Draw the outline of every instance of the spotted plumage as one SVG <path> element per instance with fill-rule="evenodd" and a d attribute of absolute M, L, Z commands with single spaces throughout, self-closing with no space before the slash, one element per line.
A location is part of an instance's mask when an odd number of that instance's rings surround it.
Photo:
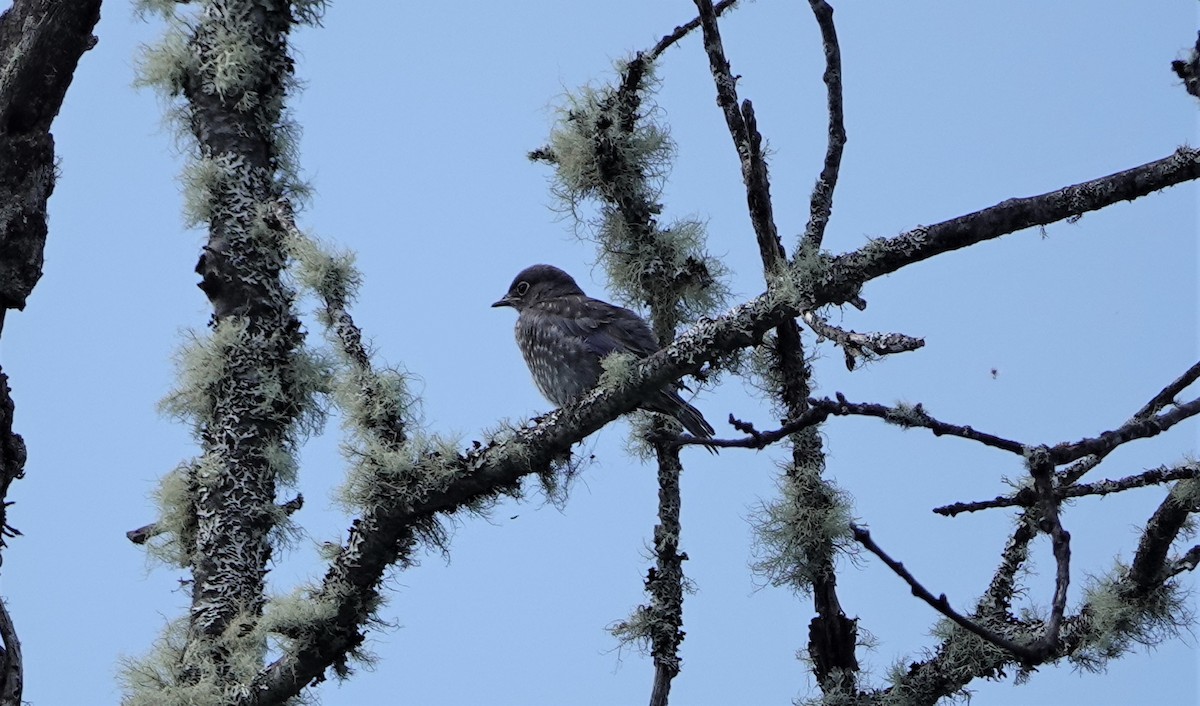
<path fill-rule="evenodd" d="M 657 351 L 658 345 L 648 325 L 635 312 L 587 296 L 567 273 L 550 265 L 539 264 L 527 268 L 517 275 L 505 296 L 491 306 L 496 307 L 510 306 L 519 312 L 515 328 L 516 340 L 539 391 L 552 403 L 562 407 L 596 385 L 602 372 L 601 360 L 613 352 L 626 352 L 643 359 Z M 698 410 L 685 402 L 674 389 L 663 389 L 642 403 L 641 408 L 674 416 L 693 436 L 710 439 L 715 431 Z"/>

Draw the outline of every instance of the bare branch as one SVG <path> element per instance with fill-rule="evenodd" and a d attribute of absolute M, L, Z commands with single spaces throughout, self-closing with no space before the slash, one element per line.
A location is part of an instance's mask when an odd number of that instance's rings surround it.
<path fill-rule="evenodd" d="M 1058 649 L 1061 626 L 1066 605 L 1070 576 L 1070 535 L 1062 525 L 1059 513 L 1059 501 L 1055 494 L 1054 475 L 1054 465 L 1046 448 L 1040 447 L 1029 454 L 1029 468 L 1034 481 L 1034 488 L 1038 496 L 1040 516 L 1039 527 L 1051 537 L 1052 551 L 1056 561 L 1055 589 L 1049 618 L 1043 638 L 1039 642 L 1039 648 L 1046 656 Z"/>
<path fill-rule="evenodd" d="M 1055 494 L 1058 499 L 1062 500 L 1090 496 L 1101 496 L 1121 492 L 1135 488 L 1200 477 L 1200 463 L 1187 463 L 1174 467 L 1163 466 L 1126 477 L 1087 484 L 1062 485 L 1067 473 L 1059 473 Z M 999 496 L 992 500 L 956 503 L 936 508 L 932 512 L 951 517 L 966 512 L 1009 507 L 1032 507 L 1036 502 L 1036 492 L 1031 488 L 1024 488 L 1009 496 Z"/>
<path fill-rule="evenodd" d="M 650 50 L 641 54 L 649 61 L 654 61 L 669 48 L 701 25 L 701 17 L 697 17 L 682 25 L 678 26 L 670 33 L 666 35 Z M 715 4 L 713 10 L 714 16 L 718 17 L 726 10 L 731 8 L 737 4 L 738 0 L 722 0 Z"/>
<path fill-rule="evenodd" d="M 776 430 L 760 433 L 751 425 L 731 418 L 729 422 L 748 432 L 749 436 L 742 439 L 713 439 L 703 440 L 685 436 L 676 440 L 680 445 L 705 444 L 719 447 L 761 449 L 786 438 L 791 434 L 819 423 L 831 416 L 866 416 L 878 418 L 905 428 L 914 427 L 928 428 L 937 436 L 949 435 L 977 442 L 1019 455 L 1024 455 L 1025 446 L 1021 443 L 976 430 L 969 426 L 960 426 L 940 421 L 928 415 L 920 404 L 914 406 L 892 407 L 871 403 L 855 403 L 847 401 L 841 393 L 837 393 L 836 400 L 825 398 L 808 400 L 809 408 L 805 413 Z"/>
<path fill-rule="evenodd" d="M 1200 177 L 1200 149 L 1181 147 L 1168 157 L 1110 175 L 1032 197 L 1009 199 L 991 207 L 930 226 L 921 227 L 894 237 L 876 240 L 857 250 L 831 259 L 826 286 L 818 288 L 817 303 L 844 303 L 857 296 L 860 284 L 937 255 L 1035 226 L 1045 225 L 1100 209 L 1122 201 L 1137 199 L 1150 193 Z"/>
<path fill-rule="evenodd" d="M 826 85 L 829 120 L 827 149 L 822 170 L 810 199 L 810 216 L 801 245 L 801 252 L 818 252 L 832 211 L 833 196 L 837 183 L 846 136 L 843 115 L 842 72 L 839 44 L 833 19 L 833 8 L 824 0 L 809 0 L 811 6 L 821 31 L 826 64 L 823 79 Z"/>
<path fill-rule="evenodd" d="M 1150 518 L 1131 563 L 1130 578 L 1139 593 L 1143 594 L 1163 581 L 1167 555 L 1172 544 L 1178 536 L 1190 514 L 1200 511 L 1200 481 L 1184 480 L 1175 485 Z"/>
<path fill-rule="evenodd" d="M 924 346 L 924 339 L 913 337 L 898 333 L 860 333 L 834 326 L 813 311 L 807 309 L 800 316 L 819 337 L 831 340 L 844 348 L 847 368 L 852 371 L 856 368 L 858 358 L 868 361 L 880 356 L 897 353 L 913 351 Z"/>
<path fill-rule="evenodd" d="M 1084 439 L 1073 443 L 1061 443 L 1049 449 L 1050 458 L 1057 465 L 1077 460 L 1090 455 L 1104 455 L 1123 444 L 1133 440 L 1150 438 L 1166 431 L 1176 424 L 1200 413 L 1200 398 L 1185 403 L 1176 405 L 1173 409 L 1153 417 L 1136 417 L 1116 429 L 1104 432 L 1097 437 Z"/>
<path fill-rule="evenodd" d="M 1176 404 L 1175 397 L 1188 387 L 1200 377 L 1200 361 L 1198 361 L 1175 380 L 1170 383 L 1144 406 L 1134 414 L 1134 418 L 1145 418 L 1157 413 L 1168 405 Z"/>
<path fill-rule="evenodd" d="M 0 639 L 3 643 L 2 654 L 2 672 L 0 676 L 0 706 L 18 706 L 22 705 L 23 679 L 23 662 L 21 645 L 5 602 L 0 598 Z"/>
<path fill-rule="evenodd" d="M 854 539 L 878 557 L 910 586 L 913 595 L 921 599 L 936 610 L 966 630 L 1012 654 L 1022 662 L 1033 663 L 1040 661 L 1041 657 L 1037 651 L 1013 641 L 986 628 L 954 610 L 944 593 L 936 597 L 913 577 L 903 564 L 895 560 L 882 550 L 873 540 L 867 530 L 851 523 Z"/>
<path fill-rule="evenodd" d="M 770 273 L 786 257 L 773 218 L 767 169 L 761 146 L 762 136 L 758 131 L 753 106 L 750 101 L 744 101 L 739 111 L 735 79 L 725 56 L 713 6 L 709 0 L 695 0 L 700 16 L 705 48 L 716 87 L 718 105 L 722 111 L 740 161 L 743 180 L 746 188 L 748 208 L 762 258 Z"/>

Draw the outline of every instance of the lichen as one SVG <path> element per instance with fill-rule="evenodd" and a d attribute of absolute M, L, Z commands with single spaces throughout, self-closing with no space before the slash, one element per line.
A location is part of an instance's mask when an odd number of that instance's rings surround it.
<path fill-rule="evenodd" d="M 762 503 L 753 513 L 752 520 L 757 537 L 756 556 L 751 568 L 772 586 L 786 586 L 803 595 L 810 594 L 814 582 L 824 578 L 837 555 L 853 556 L 857 546 L 851 534 L 852 504 L 848 495 L 833 483 L 821 477 L 816 469 L 785 466 L 783 475 L 779 481 L 779 497 Z"/>
<path fill-rule="evenodd" d="M 1079 667 L 1091 671 L 1102 671 L 1111 660 L 1119 658 L 1138 645 L 1149 648 L 1178 637 L 1180 631 L 1193 624 L 1195 619 L 1186 593 L 1176 581 L 1170 579 L 1141 596 L 1125 582 L 1129 572 L 1129 566 L 1119 563 L 1105 576 L 1090 579 L 1085 587 L 1083 598 L 1086 632 L 1081 649 L 1070 655 L 1070 660 Z"/>

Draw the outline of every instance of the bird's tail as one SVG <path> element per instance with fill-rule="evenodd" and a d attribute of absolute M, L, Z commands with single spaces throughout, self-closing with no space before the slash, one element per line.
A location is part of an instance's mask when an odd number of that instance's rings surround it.
<path fill-rule="evenodd" d="M 670 415 L 680 422 L 685 429 L 692 435 L 700 439 L 708 439 L 713 438 L 715 431 L 699 410 L 687 403 L 676 392 L 664 390 L 646 405 L 648 409 Z M 705 446 L 709 451 L 715 453 L 716 449 L 710 446 Z"/>

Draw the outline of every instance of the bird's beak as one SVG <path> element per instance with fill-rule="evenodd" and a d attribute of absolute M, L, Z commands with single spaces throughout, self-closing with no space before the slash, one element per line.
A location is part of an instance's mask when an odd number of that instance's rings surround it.
<path fill-rule="evenodd" d="M 503 307 L 515 307 L 513 302 L 506 294 L 506 296 L 495 302 L 491 306 L 492 308 Z"/>

